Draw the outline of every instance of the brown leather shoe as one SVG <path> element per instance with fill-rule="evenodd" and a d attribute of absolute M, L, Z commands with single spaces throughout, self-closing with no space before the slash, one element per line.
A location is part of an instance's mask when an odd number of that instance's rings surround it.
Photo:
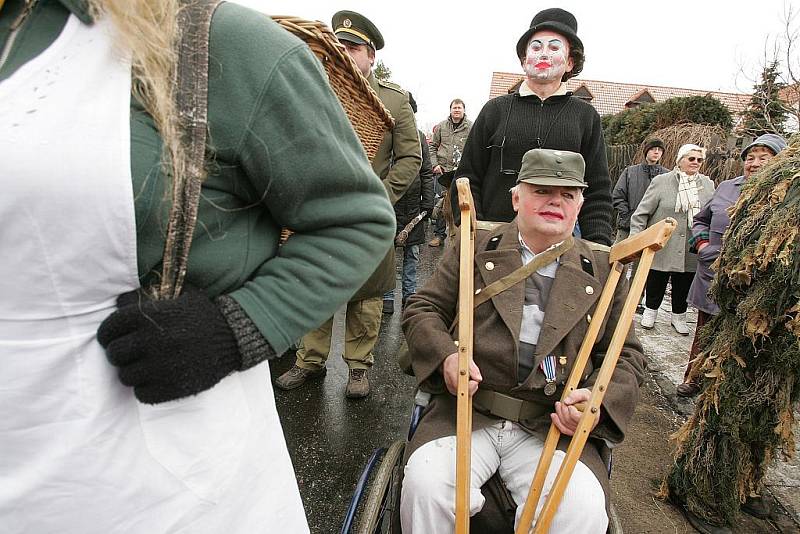
<path fill-rule="evenodd" d="M 290 390 L 295 389 L 303 385 L 309 379 L 325 377 L 326 372 L 326 368 L 324 367 L 314 370 L 301 368 L 294 364 L 290 369 L 275 380 L 275 385 L 281 389 L 286 390 Z"/>
<path fill-rule="evenodd" d="M 427 244 L 431 247 L 437 247 L 441 246 L 442 240 L 438 237 L 433 237 Z"/>
<path fill-rule="evenodd" d="M 699 384 L 692 382 L 688 382 L 679 384 L 676 388 L 677 395 L 681 397 L 692 397 L 698 394 L 701 388 Z"/>
<path fill-rule="evenodd" d="M 354 399 L 363 398 L 369 395 L 370 391 L 369 383 L 366 369 L 350 369 L 348 381 L 346 389 L 346 398 Z"/>

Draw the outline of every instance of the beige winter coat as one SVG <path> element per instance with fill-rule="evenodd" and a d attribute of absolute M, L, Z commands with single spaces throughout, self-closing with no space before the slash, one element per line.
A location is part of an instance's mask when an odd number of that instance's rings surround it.
<path fill-rule="evenodd" d="M 691 229 L 688 225 L 687 213 L 675 211 L 676 199 L 678 192 L 678 171 L 674 170 L 664 174 L 656 176 L 651 182 L 636 210 L 631 218 L 630 232 L 631 236 L 668 217 L 674 218 L 677 222 L 677 226 L 666 246 L 655 254 L 651 269 L 666 272 L 695 272 L 697 261 L 696 254 L 689 252 L 689 245 L 688 240 L 691 234 Z M 715 188 L 711 179 L 704 175 L 698 173 L 697 181 L 700 186 L 698 191 L 699 203 L 701 209 L 711 198 Z"/>

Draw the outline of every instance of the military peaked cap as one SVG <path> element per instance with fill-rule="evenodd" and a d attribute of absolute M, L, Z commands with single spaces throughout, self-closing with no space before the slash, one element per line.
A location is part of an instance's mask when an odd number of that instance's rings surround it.
<path fill-rule="evenodd" d="M 348 41 L 357 44 L 367 44 L 375 50 L 381 50 L 384 46 L 384 40 L 382 35 L 375 25 L 366 17 L 354 11 L 342 10 L 334 14 L 332 18 L 332 24 L 333 30 L 337 38 L 341 41 Z"/>
<path fill-rule="evenodd" d="M 526 152 L 523 157 L 522 164 L 518 177 L 517 182 L 524 182 L 536 185 L 574 187 L 584 188 L 588 186 L 584 180 L 585 162 L 581 154 L 569 151 L 545 149 L 533 149 Z"/>

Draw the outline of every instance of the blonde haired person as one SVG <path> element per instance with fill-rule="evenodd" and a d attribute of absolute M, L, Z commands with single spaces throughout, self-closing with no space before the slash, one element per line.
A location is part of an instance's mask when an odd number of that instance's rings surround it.
<path fill-rule="evenodd" d="M 0 247 L 6 254 L 0 266 L 0 464 L 0 524 L 4 533 L 190 532 L 195 533 L 308 532 L 308 527 L 274 402 L 267 361 L 329 316 L 366 280 L 391 244 L 395 227 L 392 209 L 318 63 L 305 45 L 262 15 L 230 2 L 217 7 L 211 22 L 209 45 L 207 177 L 203 184 L 185 291 L 175 300 L 152 301 L 145 290 L 158 282 L 171 187 L 168 161 L 182 152 L 172 100 L 176 14 L 184 3 L 173 0 L 93 0 L 89 2 L 10 0 L 0 3 L 0 175 L 4 193 L 0 198 Z M 296 232 L 277 254 L 281 225 Z"/>
<path fill-rule="evenodd" d="M 695 144 L 684 144 L 679 149 L 674 170 L 657 176 L 652 180 L 631 219 L 630 232 L 631 237 L 661 220 L 672 216 L 677 222 L 677 227 L 667 245 L 655 255 L 646 285 L 645 308 L 641 322 L 642 328 L 653 328 L 665 293 L 667 283 L 671 281 L 672 290 L 671 297 L 672 307 L 671 324 L 680 335 L 689 335 L 689 330 L 686 323 L 687 297 L 697 266 L 696 254 L 690 251 L 689 240 L 694 217 L 711 197 L 714 191 L 714 183 L 699 171 L 705 157 L 705 149 Z"/>

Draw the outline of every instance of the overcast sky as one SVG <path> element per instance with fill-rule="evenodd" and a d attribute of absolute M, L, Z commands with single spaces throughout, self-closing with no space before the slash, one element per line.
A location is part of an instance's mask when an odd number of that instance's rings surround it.
<path fill-rule="evenodd" d="M 734 92 L 749 92 L 763 62 L 765 43 L 782 34 L 785 9 L 790 5 L 796 14 L 800 9 L 800 0 L 666 0 L 565 0 L 547 3 L 497 1 L 471 2 L 402 0 L 394 2 L 355 0 L 336 2 L 316 0 L 234 0 L 268 14 L 297 16 L 330 24 L 331 17 L 339 8 L 357 11 L 371 19 L 383 34 L 386 45 L 377 55 L 392 71 L 392 80 L 413 93 L 419 107 L 417 120 L 421 129 L 429 132 L 433 125 L 447 117 L 449 102 L 457 96 L 466 102 L 467 115 L 474 119 L 488 98 L 492 71 L 521 72 L 515 51 L 516 43 L 537 11 L 549 7 L 561 7 L 573 13 L 578 21 L 578 34 L 585 46 L 586 62 L 580 78 Z M 800 15 L 795 17 L 794 29 L 800 29 Z"/>

